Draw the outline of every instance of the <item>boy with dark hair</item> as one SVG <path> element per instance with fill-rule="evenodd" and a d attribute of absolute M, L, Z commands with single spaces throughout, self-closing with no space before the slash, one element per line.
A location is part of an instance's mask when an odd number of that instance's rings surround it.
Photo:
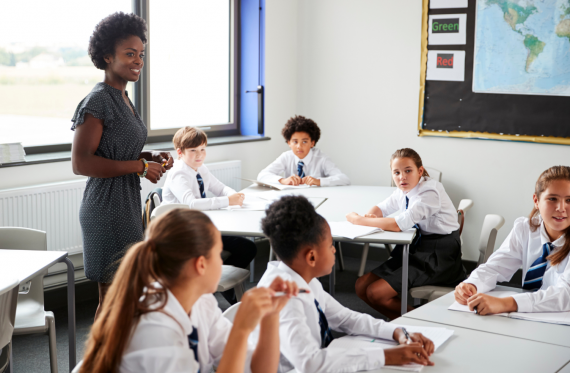
<path fill-rule="evenodd" d="M 286 185 L 298 185 L 333 186 L 350 185 L 350 179 L 339 170 L 333 162 L 318 149 L 314 147 L 320 138 L 321 131 L 313 120 L 300 116 L 296 116 L 289 119 L 282 131 L 283 136 L 291 151 L 284 152 L 272 163 L 258 174 L 257 180 L 267 183 L 280 183 Z"/>
<path fill-rule="evenodd" d="M 280 314 L 280 343 L 281 355 L 278 372 L 288 372 L 294 369 L 302 373 L 332 373 L 366 371 L 377 369 L 385 365 L 401 365 L 414 362 L 425 365 L 433 365 L 428 358 L 434 350 L 433 342 L 419 333 L 409 334 L 412 341 L 408 341 L 402 329 L 393 324 L 351 310 L 343 306 L 324 290 L 318 278 L 330 274 L 335 261 L 335 250 L 329 225 L 323 217 L 317 214 L 313 206 L 304 196 L 285 196 L 270 205 L 262 222 L 262 228 L 265 235 L 269 237 L 271 245 L 281 262 L 270 262 L 258 285 L 267 287 L 276 276 L 296 283 L 300 289 L 306 289 L 310 291 L 290 299 Z M 374 338 L 393 339 L 399 342 L 402 346 L 384 350 L 380 347 L 360 348 L 341 349 L 329 344 L 334 339 L 331 329 L 354 335 L 362 335 Z M 258 330 L 252 333 L 250 342 L 257 342 Z"/>

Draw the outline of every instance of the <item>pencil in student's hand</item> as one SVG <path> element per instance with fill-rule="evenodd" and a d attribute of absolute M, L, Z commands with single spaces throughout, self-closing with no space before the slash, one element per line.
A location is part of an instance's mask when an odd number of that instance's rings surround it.
<path fill-rule="evenodd" d="M 274 297 L 286 296 L 285 295 L 287 294 L 284 292 L 275 292 Z M 300 294 L 303 293 L 309 293 L 310 291 L 306 289 L 299 289 L 298 293 Z"/>

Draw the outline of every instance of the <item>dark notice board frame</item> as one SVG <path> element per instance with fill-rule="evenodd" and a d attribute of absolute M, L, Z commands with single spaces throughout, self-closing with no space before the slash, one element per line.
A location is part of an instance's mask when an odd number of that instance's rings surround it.
<path fill-rule="evenodd" d="M 570 145 L 570 97 L 558 96 L 523 95 L 476 93 L 472 91 L 476 11 L 476 0 L 468 0 L 468 8 L 442 9 L 429 9 L 429 0 L 423 0 L 420 95 L 418 122 L 418 136 L 439 136 L 461 138 L 471 138 Z M 426 81 L 427 57 L 428 50 L 465 50 L 465 82 L 437 81 Z M 466 45 L 428 45 L 428 15 L 445 14 L 462 14 L 467 13 L 467 38 Z"/>

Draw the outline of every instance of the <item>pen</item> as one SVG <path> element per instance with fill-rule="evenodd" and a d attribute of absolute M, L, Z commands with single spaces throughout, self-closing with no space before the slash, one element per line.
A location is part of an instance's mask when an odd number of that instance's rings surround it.
<path fill-rule="evenodd" d="M 401 329 L 405 336 L 408 341 L 408 344 L 412 342 L 411 338 L 407 331 L 403 326 Z"/>
<path fill-rule="evenodd" d="M 474 308 L 475 313 L 478 314 L 478 311 L 476 305 Z"/>
<path fill-rule="evenodd" d="M 278 297 L 286 295 L 286 293 L 284 292 L 276 292 L 274 296 L 274 297 Z M 299 294 L 305 293 L 309 293 L 310 291 L 306 289 L 299 289 Z"/>

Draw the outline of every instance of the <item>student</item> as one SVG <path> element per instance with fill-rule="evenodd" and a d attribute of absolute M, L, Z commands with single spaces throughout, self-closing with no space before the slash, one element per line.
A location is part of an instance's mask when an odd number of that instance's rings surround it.
<path fill-rule="evenodd" d="M 400 365 L 412 362 L 433 366 L 428 357 L 434 350 L 433 342 L 418 333 L 411 336 L 413 343 L 408 345 L 403 331 L 395 326 L 365 314 L 358 313 L 344 307 L 325 291 L 317 278 L 331 273 L 335 260 L 335 250 L 329 225 L 323 217 L 317 214 L 313 206 L 304 196 L 285 196 L 272 204 L 266 211 L 267 215 L 262 221 L 262 228 L 265 235 L 269 237 L 271 245 L 282 262 L 270 262 L 258 286 L 266 286 L 279 277 L 295 282 L 299 289 L 306 289 L 310 291 L 290 300 L 280 314 L 280 332 L 281 360 L 279 364 L 279 372 L 288 372 L 294 368 L 301 373 L 325 373 L 366 371 L 380 368 L 385 365 Z M 332 346 L 327 347 L 333 338 L 331 329 L 354 335 L 363 335 L 375 338 L 394 339 L 403 345 L 392 349 L 339 349 Z M 253 332 L 249 342 L 255 342 L 260 334 Z"/>
<path fill-rule="evenodd" d="M 533 198 L 534 206 L 528 218 L 522 217 L 515 220 L 514 227 L 499 249 L 491 255 L 487 262 L 472 272 L 469 278 L 456 287 L 455 298 L 458 302 L 483 315 L 507 312 L 553 312 L 570 311 L 570 222 L 568 214 L 570 210 L 570 167 L 562 166 L 554 166 L 543 172 L 536 183 Z M 522 267 L 523 271 L 522 288 L 533 292 L 527 292 L 504 298 L 497 298 L 483 293 L 494 289 L 497 282 L 509 281 L 515 272 Z"/>
<path fill-rule="evenodd" d="M 199 211 L 176 209 L 152 221 L 146 233 L 146 239 L 129 249 L 120 266 L 103 304 L 101 314 L 94 324 L 87 343 L 83 364 L 76 370 L 80 373 L 103 372 L 139 373 L 210 372 L 215 365 L 218 373 L 241 372 L 265 373 L 277 371 L 279 356 L 279 313 L 290 297 L 298 294 L 294 283 L 277 279 L 266 288 L 256 288 L 245 293 L 233 324 L 223 316 L 212 293 L 216 291 L 222 268 L 221 252 L 222 248 L 221 236 L 208 217 Z M 261 336 L 255 350 L 247 344 L 248 335 L 259 323 Z M 286 296 L 274 297 L 275 291 L 284 291 Z"/>
<path fill-rule="evenodd" d="M 267 183 L 280 183 L 286 185 L 298 185 L 303 184 L 311 186 L 335 186 L 350 185 L 350 179 L 340 171 L 331 160 L 318 149 L 314 148 L 320 137 L 320 129 L 313 120 L 300 116 L 296 116 L 289 119 L 282 130 L 282 134 L 291 151 L 284 152 L 272 163 L 259 173 L 257 180 Z"/>
<path fill-rule="evenodd" d="M 244 194 L 235 191 L 222 183 L 212 174 L 204 164 L 206 156 L 207 136 L 201 129 L 187 126 L 178 130 L 174 136 L 173 141 L 178 157 L 166 179 L 162 192 L 163 204 L 179 203 L 188 205 L 191 209 L 202 210 L 212 210 L 234 205 L 242 205 L 244 200 Z M 256 245 L 251 241 L 242 237 L 222 236 L 223 249 L 231 254 L 224 262 L 224 264 L 246 269 L 257 254 Z M 231 304 L 236 304 L 235 291 L 231 289 L 222 293 L 225 299 Z M 206 198 L 206 194 L 209 190 L 215 197 Z"/>
<path fill-rule="evenodd" d="M 457 213 L 442 184 L 431 178 L 423 166 L 420 156 L 413 149 L 405 148 L 396 151 L 391 157 L 390 164 L 393 179 L 398 189 L 388 198 L 376 206 L 372 207 L 364 217 L 353 212 L 347 215 L 347 220 L 354 224 L 378 227 L 387 231 L 405 231 L 413 228 L 417 230 L 416 237 L 409 248 L 408 288 L 429 285 L 455 286 L 467 277 L 461 261 L 461 248 Z M 402 245 L 397 245 L 386 262 L 358 279 L 355 286 L 357 295 L 372 307 L 391 319 L 399 317 L 401 308 L 401 302 L 398 296 L 402 290 Z M 403 212 L 393 219 L 386 216 L 398 211 Z"/>

